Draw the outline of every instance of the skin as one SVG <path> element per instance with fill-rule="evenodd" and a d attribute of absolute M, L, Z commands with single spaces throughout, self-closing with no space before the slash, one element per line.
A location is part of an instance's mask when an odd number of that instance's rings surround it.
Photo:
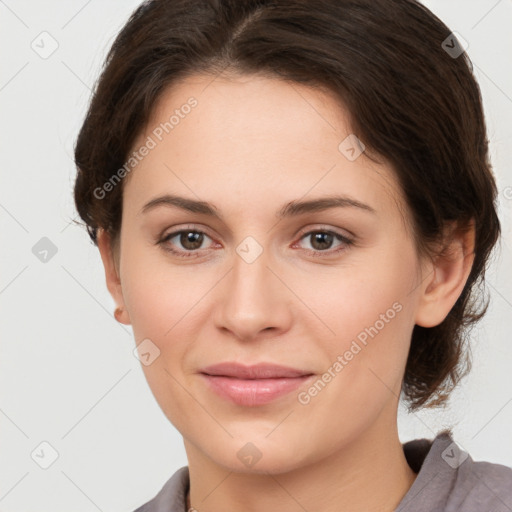
<path fill-rule="evenodd" d="M 125 177 L 120 245 L 115 245 L 102 230 L 98 239 L 109 291 L 122 311 L 118 321 L 132 325 L 137 344 L 148 337 L 161 353 L 149 366 L 142 366 L 151 389 L 163 412 L 183 436 L 190 472 L 190 505 L 201 512 L 226 511 L 393 511 L 417 477 L 406 462 L 397 429 L 397 407 L 413 326 L 434 327 L 444 319 L 463 290 L 473 259 L 474 232 L 452 233 L 451 256 L 432 260 L 419 257 L 412 238 L 409 213 L 391 167 L 371 161 L 365 153 L 350 162 L 337 147 L 352 132 L 346 110 L 327 92 L 275 79 L 253 76 L 194 76 L 164 92 L 133 149 L 140 147 L 154 128 L 194 95 L 199 104 Z M 349 349 L 353 340 L 397 302 L 402 308 L 306 406 L 298 402 L 297 395 L 311 384 L 263 406 L 245 407 L 231 403 L 210 390 L 198 373 L 202 367 L 224 361 L 277 363 L 313 372 L 318 378 Z M 345 195 L 371 206 L 375 213 L 353 207 L 333 208 L 279 220 L 275 214 L 290 201 L 315 199 L 336 193 Z M 144 204 L 166 193 L 214 203 L 223 220 L 163 205 L 141 214 Z M 181 258 L 163 249 L 166 245 L 184 253 L 193 245 L 177 236 L 158 245 L 162 236 L 186 228 L 206 233 L 195 257 Z M 263 253 L 249 264 L 235 250 L 248 235 L 260 245 Z M 251 468 L 241 462 L 236 453 L 250 441 L 262 455 Z M 335 238 L 321 246 L 310 233 L 329 229 L 352 239 L 350 246 Z"/>

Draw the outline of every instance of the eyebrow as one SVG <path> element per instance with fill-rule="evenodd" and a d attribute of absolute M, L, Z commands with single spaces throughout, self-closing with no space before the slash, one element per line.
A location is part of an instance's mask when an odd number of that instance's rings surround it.
<path fill-rule="evenodd" d="M 350 207 L 357 208 L 370 213 L 377 214 L 376 210 L 367 204 L 346 196 L 335 195 L 304 201 L 292 201 L 284 205 L 277 213 L 277 217 L 281 219 L 314 212 L 322 211 L 333 208 L 345 208 Z M 144 205 L 140 212 L 142 214 L 161 206 L 165 206 L 170 207 L 174 206 L 193 213 L 198 213 L 222 220 L 223 217 L 216 206 L 207 202 L 169 194 L 154 198 Z"/>

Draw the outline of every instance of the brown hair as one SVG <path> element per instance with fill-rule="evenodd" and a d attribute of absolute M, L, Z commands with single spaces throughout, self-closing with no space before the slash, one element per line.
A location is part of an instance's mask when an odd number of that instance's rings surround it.
<path fill-rule="evenodd" d="M 467 284 L 444 322 L 432 328 L 414 327 L 402 388 L 411 410 L 444 404 L 453 388 L 470 369 L 469 347 L 465 347 L 470 327 L 483 316 L 489 305 L 480 292 L 489 255 L 501 232 L 495 206 L 497 190 L 491 170 L 480 90 L 473 75 L 471 61 L 447 26 L 416 0 L 151 0 L 137 8 L 112 44 L 75 145 L 75 160 L 78 171 L 74 191 L 76 207 L 94 244 L 98 228 L 104 229 L 116 242 L 120 232 L 123 182 L 99 199 L 97 192 L 123 166 L 136 137 L 140 134 L 162 92 L 180 80 L 196 73 L 222 73 L 258 74 L 331 90 L 349 110 L 352 130 L 372 154 L 380 156 L 392 165 L 408 203 L 418 251 L 428 254 L 440 239 L 447 221 L 455 221 L 464 229 L 473 218 L 475 225 L 475 259 Z"/>

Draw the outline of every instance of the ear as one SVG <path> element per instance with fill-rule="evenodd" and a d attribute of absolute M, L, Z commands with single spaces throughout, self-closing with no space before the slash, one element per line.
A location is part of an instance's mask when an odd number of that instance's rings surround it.
<path fill-rule="evenodd" d="M 99 228 L 97 235 L 97 244 L 99 249 L 105 272 L 106 284 L 109 291 L 117 306 L 122 309 L 117 319 L 121 323 L 130 325 L 130 319 L 124 301 L 121 282 L 119 275 L 119 253 L 113 245 L 110 237 L 105 230 Z"/>
<path fill-rule="evenodd" d="M 475 231 L 474 220 L 471 220 L 469 224 L 463 228 L 458 227 L 456 223 L 452 222 L 447 225 L 444 235 L 445 245 L 441 253 L 435 257 L 434 261 L 425 266 L 423 275 L 428 277 L 422 282 L 420 296 L 415 323 L 420 326 L 427 327 L 433 327 L 439 325 L 447 316 L 462 292 L 471 271 L 474 259 L 474 253 Z"/>

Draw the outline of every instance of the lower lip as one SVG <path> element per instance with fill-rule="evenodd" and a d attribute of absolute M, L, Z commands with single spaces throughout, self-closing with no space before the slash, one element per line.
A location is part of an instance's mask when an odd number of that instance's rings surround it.
<path fill-rule="evenodd" d="M 295 390 L 313 377 L 313 375 L 291 378 L 251 379 L 239 379 L 230 377 L 201 374 L 201 376 L 205 378 L 212 390 L 222 397 L 230 400 L 238 405 L 247 406 L 256 406 L 266 404 Z"/>

